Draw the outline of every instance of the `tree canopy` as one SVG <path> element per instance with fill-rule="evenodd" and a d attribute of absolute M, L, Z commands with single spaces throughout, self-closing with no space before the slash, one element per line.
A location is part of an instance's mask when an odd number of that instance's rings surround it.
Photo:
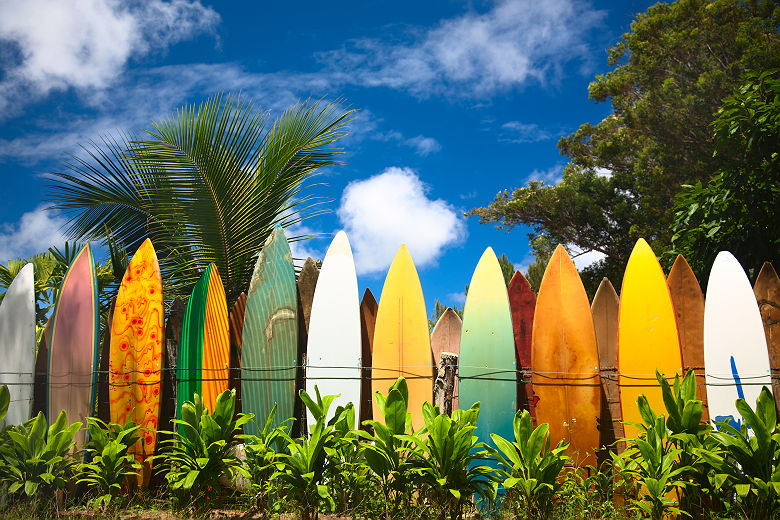
<path fill-rule="evenodd" d="M 779 7 L 775 1 L 681 0 L 670 4 L 659 3 L 637 17 L 630 30 L 608 52 L 608 64 L 615 69 L 597 77 L 589 86 L 589 98 L 596 102 L 611 102 L 613 112 L 597 124 L 583 123 L 578 130 L 558 143 L 561 153 L 569 158 L 560 183 L 551 187 L 535 180 L 511 192 L 501 191 L 489 206 L 470 210 L 485 223 L 495 223 L 500 227 L 531 226 L 530 239 L 543 233 L 552 241 L 572 246 L 582 251 L 599 251 L 607 257 L 592 267 L 589 278 L 597 281 L 606 275 L 619 285 L 624 267 L 636 240 L 644 236 L 659 255 L 672 249 L 674 199 L 684 184 L 706 183 L 723 164 L 722 156 L 714 155 L 716 145 L 712 125 L 724 99 L 740 85 L 746 72 L 780 66 Z"/>

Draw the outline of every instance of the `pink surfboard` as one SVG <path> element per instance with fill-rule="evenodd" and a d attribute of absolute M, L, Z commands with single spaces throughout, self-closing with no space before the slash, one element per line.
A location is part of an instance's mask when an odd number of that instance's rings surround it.
<path fill-rule="evenodd" d="M 96 371 L 98 364 L 98 305 L 96 279 L 93 256 L 88 243 L 78 254 L 65 275 L 51 319 L 51 338 L 48 361 L 47 417 L 50 423 L 56 420 L 61 411 L 65 410 L 69 423 L 82 422 L 93 413 L 96 385 Z M 82 449 L 87 439 L 86 430 L 82 429 L 75 437 L 76 449 Z"/>

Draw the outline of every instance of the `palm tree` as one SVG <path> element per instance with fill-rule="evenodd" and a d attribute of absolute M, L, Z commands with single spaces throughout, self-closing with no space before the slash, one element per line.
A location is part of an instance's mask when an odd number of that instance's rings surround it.
<path fill-rule="evenodd" d="M 302 193 L 305 180 L 323 166 L 337 164 L 341 150 L 331 145 L 344 135 L 353 110 L 343 110 L 338 103 L 302 102 L 288 109 L 267 128 L 267 115 L 235 96 L 213 96 L 197 106 L 188 104 L 167 120 L 156 122 L 140 138 L 104 139 L 85 148 L 85 158 L 73 157 L 67 172 L 49 174 L 48 195 L 53 207 L 71 217 L 66 231 L 72 238 L 105 241 L 107 235 L 131 254 L 147 235 L 152 239 L 160 260 L 167 297 L 187 294 L 203 269 L 213 262 L 217 265 L 230 302 L 247 288 L 256 257 L 265 239 L 275 226 L 289 227 L 314 211 L 321 199 Z"/>

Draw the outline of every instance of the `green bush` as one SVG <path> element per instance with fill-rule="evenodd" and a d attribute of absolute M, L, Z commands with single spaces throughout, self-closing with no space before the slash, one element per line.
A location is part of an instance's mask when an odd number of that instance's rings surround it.
<path fill-rule="evenodd" d="M 489 452 L 498 460 L 500 481 L 507 491 L 505 502 L 515 516 L 525 515 L 529 518 L 545 519 L 550 517 L 555 504 L 555 498 L 562 485 L 559 475 L 570 458 L 564 454 L 569 445 L 562 440 L 551 450 L 547 424 L 543 424 L 534 429 L 530 415 L 526 409 L 516 412 L 513 424 L 516 442 L 511 442 L 496 434 L 490 434 L 498 449 L 488 447 Z"/>
<path fill-rule="evenodd" d="M 8 483 L 9 494 L 23 493 L 30 498 L 40 491 L 46 496 L 53 496 L 55 490 L 63 489 L 74 473 L 76 465 L 75 455 L 72 451 L 75 445 L 73 439 L 76 433 L 81 429 L 82 423 L 78 422 L 68 425 L 66 413 L 62 411 L 56 421 L 46 430 L 47 421 L 43 413 L 39 413 L 36 417 L 20 425 L 11 428 L 6 432 L 10 441 L 4 446 L 0 454 L 5 464 L 5 473 L 2 480 Z"/>
<path fill-rule="evenodd" d="M 273 424 L 276 412 L 276 405 L 274 405 L 262 429 L 258 428 L 259 435 L 241 435 L 237 437 L 245 441 L 246 465 L 249 472 L 255 506 L 265 514 L 269 513 L 272 507 L 271 498 L 277 486 L 276 481 L 273 477 L 279 467 L 279 454 L 283 452 L 285 444 L 285 435 L 288 430 L 287 423 L 292 422 L 290 418 L 273 428 Z M 281 504 L 276 502 L 275 509 Z"/>
<path fill-rule="evenodd" d="M 90 438 L 87 448 L 87 456 L 91 457 L 91 461 L 80 465 L 79 469 L 80 473 L 79 483 L 85 483 L 98 494 L 89 501 L 89 505 L 97 509 L 105 509 L 111 506 L 121 507 L 127 500 L 127 493 L 122 493 L 122 486 L 126 484 L 128 480 L 136 478 L 142 467 L 135 459 L 134 455 L 127 453 L 129 448 L 139 441 L 140 437 L 136 435 L 140 427 L 131 421 L 124 426 L 113 423 L 107 425 L 99 419 L 90 416 L 87 421 Z"/>
<path fill-rule="evenodd" d="M 227 390 L 217 397 L 214 411 L 210 413 L 204 406 L 199 395 L 195 394 L 192 402 L 187 401 L 182 405 L 181 418 L 172 420 L 178 427 L 178 432 L 162 432 L 174 437 L 162 442 L 166 448 L 157 457 L 163 459 L 169 490 L 180 505 L 195 503 L 196 500 L 203 499 L 207 502 L 218 497 L 221 489 L 220 478 L 226 475 L 232 482 L 239 473 L 249 478 L 249 474 L 232 449 L 235 444 L 234 435 L 237 430 L 253 418 L 253 414 L 241 414 L 234 419 L 235 405 L 235 390 Z"/>

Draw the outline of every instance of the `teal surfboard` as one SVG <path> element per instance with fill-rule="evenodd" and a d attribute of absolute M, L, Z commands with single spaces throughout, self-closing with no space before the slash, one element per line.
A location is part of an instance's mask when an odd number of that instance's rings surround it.
<path fill-rule="evenodd" d="M 487 247 L 475 270 L 469 288 L 464 310 L 460 347 L 459 370 L 459 404 L 461 409 L 467 409 L 475 402 L 480 401 L 480 410 L 476 433 L 479 441 L 495 447 L 489 434 L 495 433 L 510 441 L 514 441 L 513 422 L 516 409 L 516 367 L 514 338 L 507 290 L 499 263 L 492 249 Z"/>
<path fill-rule="evenodd" d="M 243 412 L 255 414 L 255 422 L 243 426 L 246 434 L 258 434 L 258 424 L 262 427 L 275 404 L 277 408 L 274 423 L 278 424 L 294 415 L 298 337 L 298 324 L 296 282 L 290 249 L 282 229 L 278 226 L 270 235 L 258 257 L 248 292 L 244 323 L 241 361 Z"/>

